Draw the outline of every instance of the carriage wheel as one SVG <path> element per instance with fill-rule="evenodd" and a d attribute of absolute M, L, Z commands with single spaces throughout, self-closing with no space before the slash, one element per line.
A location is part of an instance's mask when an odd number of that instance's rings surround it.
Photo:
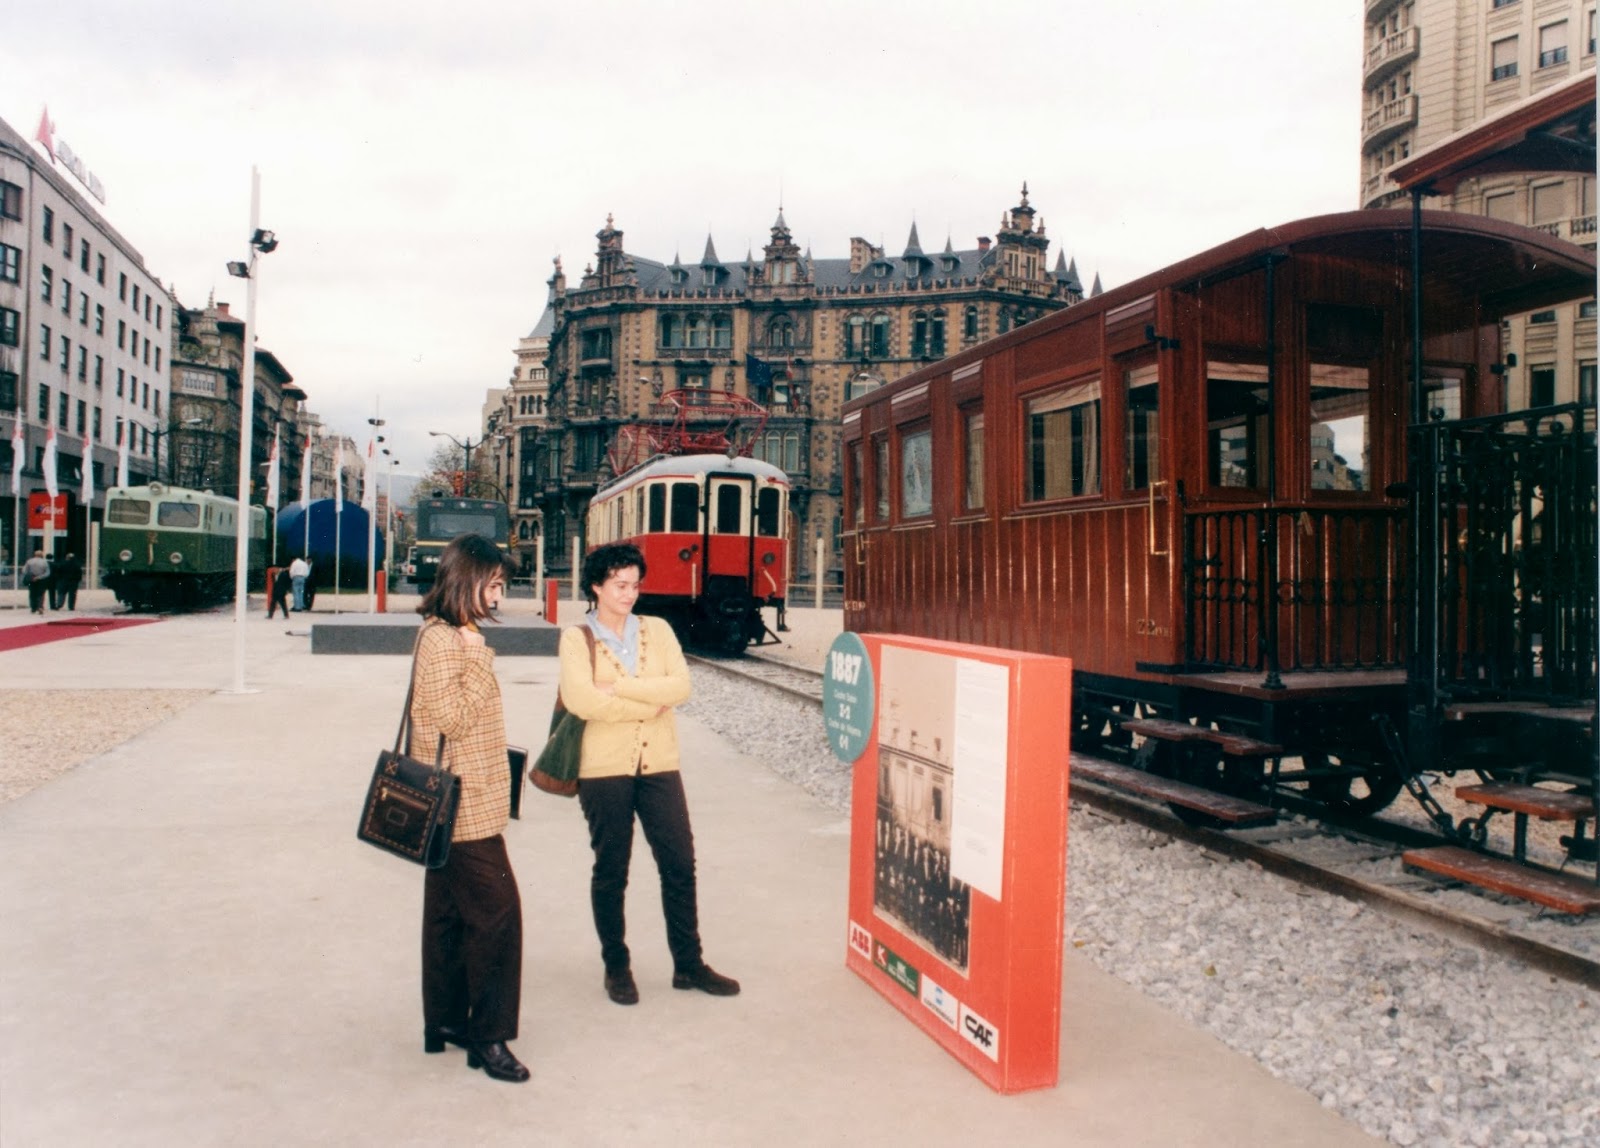
<path fill-rule="evenodd" d="M 1307 769 L 1324 769 L 1333 766 L 1344 766 L 1361 770 L 1357 775 L 1314 778 L 1307 781 L 1307 794 L 1336 813 L 1355 817 L 1368 816 L 1388 807 L 1403 787 L 1404 783 L 1397 770 L 1386 762 L 1379 762 L 1372 755 L 1358 752 L 1331 754 L 1315 751 L 1301 755 Z"/>

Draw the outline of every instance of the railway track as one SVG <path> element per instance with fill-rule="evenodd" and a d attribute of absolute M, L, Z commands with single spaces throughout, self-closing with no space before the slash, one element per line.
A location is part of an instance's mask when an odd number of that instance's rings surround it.
<path fill-rule="evenodd" d="M 1185 824 L 1162 804 L 1084 779 L 1073 779 L 1071 801 L 1100 814 L 1129 821 L 1218 855 L 1259 865 L 1263 869 L 1305 886 L 1330 892 L 1397 917 L 1425 925 L 1566 980 L 1600 989 L 1600 919 L 1556 918 L 1527 903 L 1483 895 L 1458 884 L 1408 872 L 1399 859 L 1407 848 L 1445 842 L 1417 827 L 1370 818 L 1359 827 L 1325 822 L 1301 815 L 1253 829 L 1220 830 Z M 690 660 L 756 689 L 774 691 L 821 706 L 822 674 L 762 657 L 724 658 L 690 655 Z M 1545 935 L 1529 935 L 1530 926 Z"/>

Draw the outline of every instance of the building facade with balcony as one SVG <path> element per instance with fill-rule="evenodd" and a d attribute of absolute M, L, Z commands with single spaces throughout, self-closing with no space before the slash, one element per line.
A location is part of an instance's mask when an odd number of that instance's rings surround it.
<path fill-rule="evenodd" d="M 924 252 L 914 223 L 898 257 L 860 238 L 851 239 L 849 258 L 816 259 L 797 245 L 780 209 L 761 257 L 725 264 L 709 237 L 699 262 L 665 264 L 628 253 L 610 217 L 598 235 L 596 258 L 575 286 L 569 286 L 558 258 L 550 281 L 545 421 L 532 427 L 533 461 L 522 446 L 518 462 L 535 486 L 549 567 L 566 571 L 574 537 L 581 543 L 588 500 L 613 475 L 607 454 L 621 426 L 664 418 L 660 396 L 674 390 L 731 391 L 762 405 L 770 416 L 751 452 L 790 475 L 794 581 L 804 584 L 840 579 L 840 413 L 843 402 L 964 347 L 1081 300 L 1085 293 L 1075 268 L 1059 252 L 1053 269 L 1047 261 L 1049 240 L 1024 185 L 1020 203 L 1004 213 L 995 240 L 981 236 L 973 249 Z M 814 558 L 819 539 L 824 553 L 820 572 Z"/>
<path fill-rule="evenodd" d="M 1415 154 L 1537 95 L 1586 75 L 1593 87 L 1596 61 L 1596 0 L 1365 0 L 1364 89 L 1360 204 L 1368 208 L 1409 206 L 1409 199 L 1396 185 L 1390 172 Z M 1506 323 L 1506 346 L 1518 364 L 1506 371 L 1507 405 L 1512 409 L 1595 398 L 1596 322 L 1594 301 L 1584 304 L 1514 317 Z M 1595 171 L 1581 173 L 1510 171 L 1464 180 L 1451 194 L 1424 199 L 1424 207 L 1475 213 L 1534 227 L 1587 247 L 1595 247 Z"/>
<path fill-rule="evenodd" d="M 44 116 L 32 142 L 0 120 L 0 554 L 12 559 L 17 498 L 46 488 L 43 466 L 47 435 L 56 433 L 58 489 L 69 498 L 68 536 L 57 539 L 57 550 L 87 554 L 83 508 L 79 501 L 83 466 L 90 466 L 94 489 L 93 516 L 103 511 L 105 490 L 116 481 L 119 443 L 128 437 L 130 481 L 143 483 L 156 474 L 168 407 L 173 300 L 138 252 L 101 214 L 93 193 L 99 182 L 55 139 L 53 126 Z M 13 429 L 20 421 L 23 441 L 20 491 L 13 490 Z M 21 538 L 24 550 L 37 543 Z"/>
<path fill-rule="evenodd" d="M 484 462 L 478 469 L 496 488 L 509 507 L 511 550 L 523 575 L 533 576 L 537 560 L 536 551 L 542 537 L 540 442 L 548 430 L 548 372 L 546 361 L 554 312 L 547 306 L 533 330 L 518 341 L 512 373 L 507 386 L 489 390 L 484 407 L 481 434 L 485 445 Z"/>

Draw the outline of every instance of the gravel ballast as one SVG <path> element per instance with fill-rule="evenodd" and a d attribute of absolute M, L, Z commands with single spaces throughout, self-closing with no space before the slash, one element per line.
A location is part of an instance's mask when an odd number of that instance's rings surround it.
<path fill-rule="evenodd" d="M 1346 900 L 1290 883 L 1247 863 L 1231 862 L 1149 830 L 1075 806 L 1070 813 L 1067 941 L 1103 968 L 1308 1092 L 1367 1131 L 1400 1146 L 1600 1144 L 1600 1089 L 1594 1082 L 1600 1058 L 1600 994 Z M 697 668 L 694 695 L 684 712 L 742 747 L 744 752 L 842 815 L 849 809 L 850 769 L 829 753 L 816 709 Z"/>

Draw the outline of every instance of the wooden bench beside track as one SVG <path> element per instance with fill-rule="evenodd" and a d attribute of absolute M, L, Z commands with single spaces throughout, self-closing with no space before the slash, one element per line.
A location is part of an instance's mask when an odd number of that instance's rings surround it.
<path fill-rule="evenodd" d="M 1277 814 L 1272 808 L 1132 768 L 1085 757 L 1073 757 L 1069 769 L 1072 775 L 1204 813 L 1234 828 L 1270 823 L 1276 820 Z"/>
<path fill-rule="evenodd" d="M 1533 869 L 1515 862 L 1478 853 L 1454 845 L 1406 851 L 1403 855 L 1404 864 L 1542 905 L 1567 914 L 1583 915 L 1600 910 L 1600 885 L 1583 878 Z"/>
<path fill-rule="evenodd" d="M 1504 783 L 1491 783 L 1457 788 L 1454 794 L 1462 800 L 1485 806 L 1492 811 L 1508 811 L 1514 814 L 1514 861 L 1526 861 L 1527 824 L 1530 816 L 1551 821 L 1573 821 L 1576 825 L 1574 839 L 1563 838 L 1563 843 L 1583 840 L 1585 823 L 1596 814 L 1596 806 L 1592 798 L 1573 791 L 1547 789 L 1534 786 Z"/>
<path fill-rule="evenodd" d="M 1243 757 L 1273 757 L 1281 755 L 1284 751 L 1282 746 L 1262 741 L 1243 735 L 1177 721 L 1145 718 L 1122 721 L 1119 726 L 1125 731 L 1160 740 L 1178 742 L 1206 741 L 1218 745 L 1226 756 Z"/>

